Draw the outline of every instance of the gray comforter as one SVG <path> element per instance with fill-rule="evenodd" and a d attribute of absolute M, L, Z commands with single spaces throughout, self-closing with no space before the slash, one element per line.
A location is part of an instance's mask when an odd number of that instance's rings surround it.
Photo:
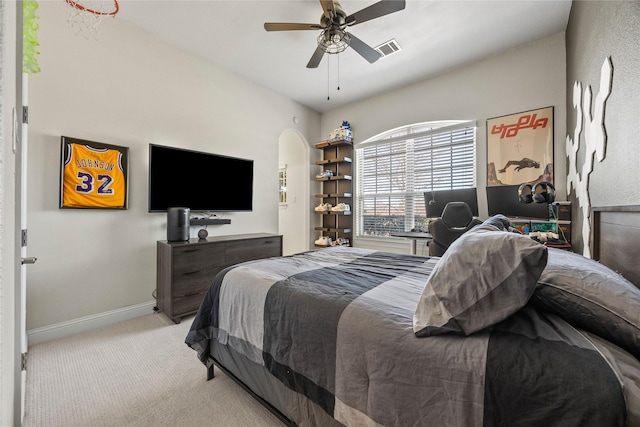
<path fill-rule="evenodd" d="M 607 338 L 576 327 L 552 310 L 529 304 L 501 322 L 469 336 L 443 335 L 419 338 L 414 333 L 412 319 L 427 279 L 439 259 L 343 247 L 332 247 L 289 256 L 249 262 L 228 268 L 217 276 L 194 320 L 186 341 L 203 363 L 207 363 L 209 343 L 213 339 L 265 368 L 289 389 L 304 396 L 329 416 L 347 426 L 611 426 L 639 425 L 640 363 L 629 352 L 610 342 Z M 300 420 L 293 410 L 291 415 L 298 424 L 317 425 L 320 420 Z"/>

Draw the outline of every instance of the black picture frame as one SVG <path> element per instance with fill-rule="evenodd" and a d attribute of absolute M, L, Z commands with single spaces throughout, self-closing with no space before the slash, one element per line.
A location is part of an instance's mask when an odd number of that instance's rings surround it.
<path fill-rule="evenodd" d="M 128 209 L 129 189 L 129 148 L 122 146 L 70 137 L 62 136 L 61 141 L 59 202 L 59 209 L 91 209 L 124 210 Z"/>
<path fill-rule="evenodd" d="M 554 179 L 554 107 L 551 106 L 488 119 L 486 123 L 487 140 L 487 186 L 519 185 L 523 183 L 533 184 L 543 181 L 553 183 Z"/>

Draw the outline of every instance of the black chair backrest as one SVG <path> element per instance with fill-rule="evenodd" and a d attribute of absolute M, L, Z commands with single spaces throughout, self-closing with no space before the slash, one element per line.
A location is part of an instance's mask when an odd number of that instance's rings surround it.
<path fill-rule="evenodd" d="M 433 220 L 429 223 L 429 230 L 433 239 L 429 244 L 431 256 L 442 256 L 451 244 L 466 232 L 475 226 L 482 223 L 482 221 L 474 217 L 469 206 L 464 202 L 449 202 L 444 209 L 441 217 Z"/>

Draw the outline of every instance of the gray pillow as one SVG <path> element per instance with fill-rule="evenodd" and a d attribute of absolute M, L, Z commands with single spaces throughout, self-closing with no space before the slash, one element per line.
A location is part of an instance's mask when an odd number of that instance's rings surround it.
<path fill-rule="evenodd" d="M 536 289 L 529 303 L 537 308 L 555 313 L 577 327 L 593 333 L 623 348 L 640 360 L 640 290 L 622 276 L 598 262 L 575 253 L 549 247 L 548 263 L 541 275 Z"/>
<path fill-rule="evenodd" d="M 503 320 L 524 306 L 532 295 L 547 260 L 547 248 L 526 236 L 502 230 L 489 222 L 485 222 L 464 234 L 453 243 L 438 262 L 429 277 L 414 314 L 413 327 L 416 336 L 421 337 L 446 334 L 469 335 Z"/>

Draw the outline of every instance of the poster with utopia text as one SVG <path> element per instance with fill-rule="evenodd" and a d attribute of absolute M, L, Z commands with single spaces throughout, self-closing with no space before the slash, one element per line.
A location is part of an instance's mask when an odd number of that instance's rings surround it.
<path fill-rule="evenodd" d="M 494 118 L 487 120 L 487 186 L 518 185 L 525 183 L 533 184 L 543 181 L 553 183 L 553 106 Z"/>
<path fill-rule="evenodd" d="M 124 147 L 115 145 L 61 136 L 60 192 L 60 208 L 101 209 L 128 209 L 128 147 Z"/>

